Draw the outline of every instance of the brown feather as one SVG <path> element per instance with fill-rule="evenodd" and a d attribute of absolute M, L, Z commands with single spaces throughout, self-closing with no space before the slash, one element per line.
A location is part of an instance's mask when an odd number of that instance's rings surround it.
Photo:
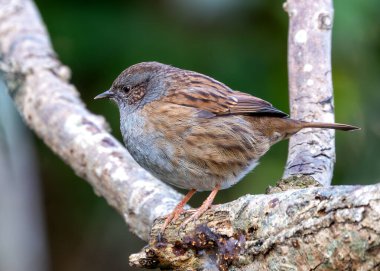
<path fill-rule="evenodd" d="M 269 102 L 246 93 L 231 90 L 229 87 L 207 76 L 197 73 L 189 71 L 184 71 L 180 72 L 176 71 L 175 73 L 167 75 L 172 77 L 174 83 L 169 85 L 166 96 L 163 99 L 163 101 L 185 106 L 192 107 L 207 111 L 212 113 L 215 115 L 229 115 L 233 114 L 256 115 L 269 115 L 279 117 L 287 117 L 288 115 L 272 106 Z M 180 80 L 176 78 L 180 76 Z"/>

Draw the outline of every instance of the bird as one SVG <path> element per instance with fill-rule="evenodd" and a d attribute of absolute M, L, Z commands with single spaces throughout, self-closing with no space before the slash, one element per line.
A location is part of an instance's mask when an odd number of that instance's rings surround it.
<path fill-rule="evenodd" d="M 106 98 L 116 102 L 120 113 L 120 128 L 126 148 L 137 163 L 157 178 L 172 185 L 189 191 L 186 195 L 166 218 L 161 229 L 163 232 L 168 225 L 178 219 L 186 204 L 197 191 L 211 191 L 208 197 L 198 209 L 182 223 L 182 227 L 198 218 L 209 209 L 218 191 L 230 187 L 240 181 L 245 175 L 256 167 L 260 158 L 268 151 L 273 144 L 290 137 L 304 128 L 323 128 L 347 131 L 360 129 L 352 125 L 333 123 L 309 122 L 290 118 L 287 114 L 274 107 L 271 103 L 247 93 L 234 90 L 222 83 L 206 75 L 157 62 L 142 62 L 126 68 L 114 81 L 110 89 L 98 95 L 95 99 Z"/>

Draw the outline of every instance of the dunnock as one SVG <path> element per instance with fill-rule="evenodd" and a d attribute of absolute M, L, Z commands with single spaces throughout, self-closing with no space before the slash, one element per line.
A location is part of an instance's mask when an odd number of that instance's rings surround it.
<path fill-rule="evenodd" d="M 191 71 L 184 70 L 156 62 L 144 62 L 132 66 L 123 71 L 113 83 L 111 89 L 94 98 L 108 98 L 115 101 L 119 107 L 121 119 L 121 130 L 126 147 L 137 163 L 161 180 L 190 191 L 167 218 L 162 229 L 164 230 L 171 221 L 177 219 L 184 206 L 196 191 L 213 191 L 197 211 L 188 219 L 183 224 L 197 218 L 209 208 L 218 190 L 228 188 L 239 181 L 258 164 L 259 158 L 265 154 L 273 144 L 289 137 L 304 128 L 328 128 L 348 131 L 359 128 L 343 124 L 308 122 L 290 119 L 287 114 L 275 108 L 268 102 L 246 93 L 232 90 L 227 86 L 205 75 Z"/>

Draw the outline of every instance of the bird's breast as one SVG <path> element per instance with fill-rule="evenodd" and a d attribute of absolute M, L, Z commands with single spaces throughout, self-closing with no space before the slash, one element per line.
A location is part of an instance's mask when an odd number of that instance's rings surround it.
<path fill-rule="evenodd" d="M 161 132 L 154 129 L 150 123 L 149 118 L 137 112 L 134 112 L 129 114 L 126 118 L 121 120 L 121 130 L 124 142 L 128 151 L 138 164 L 139 164 L 154 175 L 162 180 L 165 173 L 173 169 L 166 156 L 171 151 L 167 148 L 165 148 L 165 152 L 157 145 L 159 141 L 161 141 L 163 136 Z"/>

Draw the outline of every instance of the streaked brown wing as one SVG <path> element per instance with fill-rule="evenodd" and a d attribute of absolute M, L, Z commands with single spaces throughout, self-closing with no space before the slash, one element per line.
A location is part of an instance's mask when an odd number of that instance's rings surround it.
<path fill-rule="evenodd" d="M 244 114 L 248 115 L 252 114 L 269 115 L 281 117 L 287 117 L 288 115 L 272 106 L 269 102 L 246 93 L 232 90 L 225 85 L 207 76 L 198 73 L 185 71 L 187 72 L 184 73 L 173 75 L 173 81 L 177 83 L 169 86 L 167 94 L 163 101 L 165 101 L 185 106 L 193 107 L 201 109 L 217 115 L 240 114 Z"/>
<path fill-rule="evenodd" d="M 242 114 L 246 113 L 251 114 L 256 114 L 271 115 L 281 117 L 288 117 L 288 115 L 274 107 L 272 104 L 262 99 L 256 97 L 249 94 L 237 91 L 234 91 L 233 96 L 238 99 L 238 103 L 230 108 L 231 113 Z"/>

